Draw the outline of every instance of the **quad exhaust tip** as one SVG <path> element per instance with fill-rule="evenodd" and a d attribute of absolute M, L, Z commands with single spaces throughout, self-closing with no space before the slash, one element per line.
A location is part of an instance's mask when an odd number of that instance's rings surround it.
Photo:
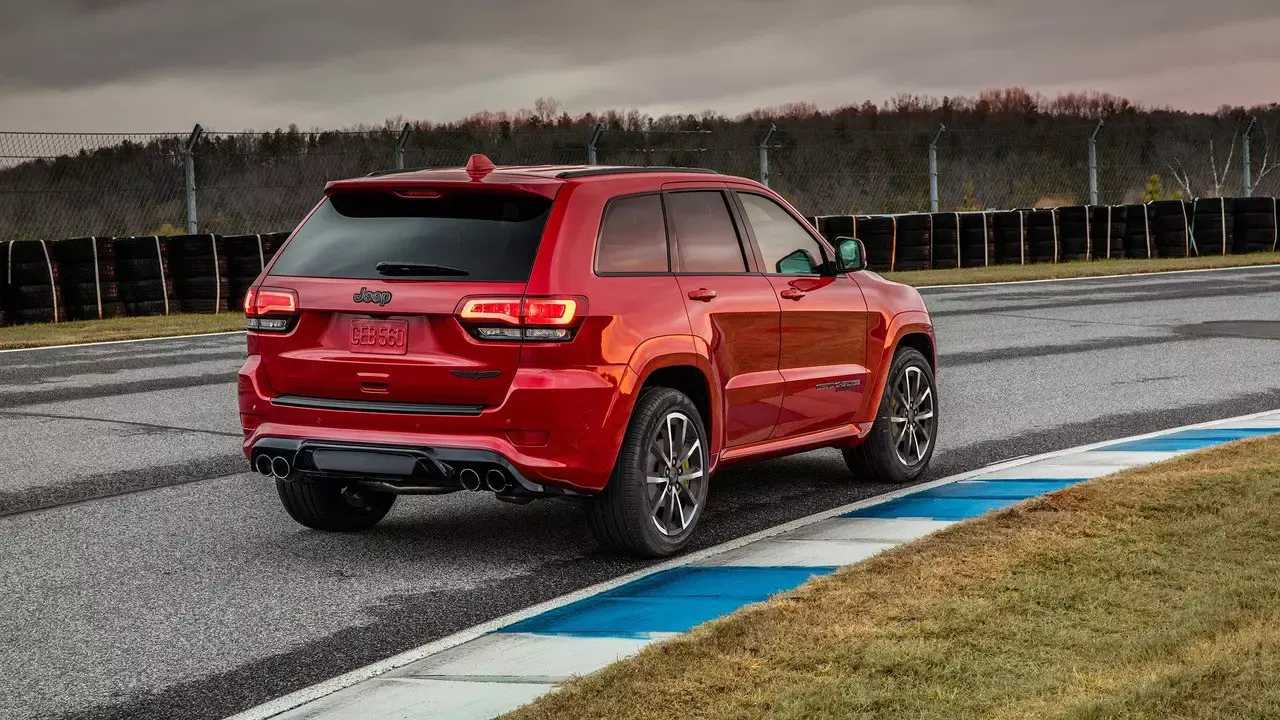
<path fill-rule="evenodd" d="M 255 462 L 255 469 L 261 474 L 268 477 L 272 477 L 271 458 L 266 455 L 259 455 Z"/>
<path fill-rule="evenodd" d="M 500 492 L 506 488 L 507 482 L 506 476 L 501 470 L 495 469 L 491 469 L 486 472 L 485 479 L 488 489 L 496 493 Z"/>
<path fill-rule="evenodd" d="M 481 487 L 481 480 L 479 474 L 474 469 L 466 468 L 461 471 L 459 475 L 459 482 L 464 489 L 470 491 L 478 491 Z"/>
<path fill-rule="evenodd" d="M 285 458 L 281 456 L 277 456 L 271 460 L 270 466 L 272 475 L 278 479 L 284 479 L 288 477 L 291 469 L 289 461 Z"/>

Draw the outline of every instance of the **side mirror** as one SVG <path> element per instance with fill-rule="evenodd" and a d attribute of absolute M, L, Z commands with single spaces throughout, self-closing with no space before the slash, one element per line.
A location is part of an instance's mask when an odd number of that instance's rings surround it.
<path fill-rule="evenodd" d="M 865 245 L 859 239 L 848 237 L 837 237 L 836 242 L 836 268 L 838 272 L 847 273 L 860 271 L 865 269 L 867 265 Z"/>

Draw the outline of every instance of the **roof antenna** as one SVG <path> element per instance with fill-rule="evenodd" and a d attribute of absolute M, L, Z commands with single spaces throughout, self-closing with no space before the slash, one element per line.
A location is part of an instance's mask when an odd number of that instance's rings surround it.
<path fill-rule="evenodd" d="M 467 173 L 473 181 L 480 181 L 494 170 L 496 166 L 488 157 L 482 154 L 474 154 L 470 156 L 465 168 Z"/>

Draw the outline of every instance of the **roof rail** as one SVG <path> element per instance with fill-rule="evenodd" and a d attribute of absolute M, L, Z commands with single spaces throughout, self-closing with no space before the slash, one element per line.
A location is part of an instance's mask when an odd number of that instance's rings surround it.
<path fill-rule="evenodd" d="M 559 179 L 566 179 L 617 174 L 642 173 L 662 173 L 677 172 L 720 175 L 717 171 L 701 168 L 690 168 L 663 166 L 618 166 L 616 167 L 600 167 L 563 171 L 555 176 Z"/>

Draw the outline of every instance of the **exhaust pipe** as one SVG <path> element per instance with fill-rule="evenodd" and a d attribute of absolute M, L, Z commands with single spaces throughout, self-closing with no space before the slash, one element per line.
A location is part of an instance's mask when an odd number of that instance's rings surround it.
<path fill-rule="evenodd" d="M 507 481 L 505 474 L 500 469 L 491 469 L 486 472 L 485 478 L 486 484 L 489 490 L 496 493 L 506 489 Z"/>
<path fill-rule="evenodd" d="M 459 473 L 459 480 L 461 485 L 465 490 L 472 491 L 476 491 L 480 490 L 481 484 L 481 480 L 479 474 L 474 469 L 466 468 Z"/>
<path fill-rule="evenodd" d="M 271 477 L 272 475 L 272 462 L 270 457 L 264 454 L 265 455 L 259 455 L 255 462 L 255 469 L 264 476 Z"/>
<path fill-rule="evenodd" d="M 289 461 L 282 456 L 277 456 L 271 460 L 271 474 L 278 479 L 284 479 L 288 477 L 291 469 Z"/>

